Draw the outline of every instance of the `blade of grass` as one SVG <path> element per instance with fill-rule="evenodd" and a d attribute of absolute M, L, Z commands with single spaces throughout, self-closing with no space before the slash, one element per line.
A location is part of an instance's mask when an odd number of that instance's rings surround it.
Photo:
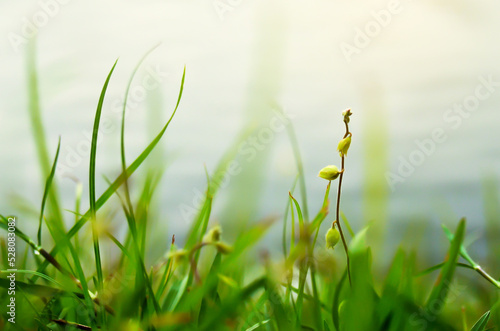
<path fill-rule="evenodd" d="M 433 271 L 440 269 L 447 263 L 445 261 L 434 266 L 428 268 L 422 271 L 415 275 L 415 277 L 418 277 L 426 275 L 432 272 Z M 460 262 L 456 264 L 458 266 L 456 267 L 461 267 L 470 269 L 474 270 L 475 269 L 471 266 L 467 264 L 461 263 Z"/>
<path fill-rule="evenodd" d="M 340 330 L 339 323 L 339 316 L 340 296 L 341 290 L 347 278 L 347 269 L 345 269 L 345 270 L 342 275 L 342 276 L 336 286 L 333 298 L 332 309 L 332 319 L 336 330 L 338 331 Z"/>
<path fill-rule="evenodd" d="M 147 52 L 143 56 L 137 64 L 133 71 L 131 76 L 128 82 L 125 94 L 122 111 L 122 115 L 120 137 L 120 148 L 121 160 L 122 172 L 125 173 L 127 168 L 126 164 L 125 145 L 125 124 L 126 112 L 128 97 L 133 80 L 137 72 L 141 65 L 150 53 L 156 49 L 160 45 L 158 44 L 151 49 Z M 125 178 L 124 182 L 125 196 L 127 205 L 129 212 L 134 219 L 134 213 L 133 206 L 131 201 L 128 182 L 127 178 Z M 135 227 L 135 219 L 133 223 Z"/>
<path fill-rule="evenodd" d="M 241 290 L 234 294 L 224 302 L 221 308 L 215 311 L 211 314 L 211 318 L 201 327 L 199 329 L 200 331 L 207 330 L 212 330 L 217 329 L 218 325 L 224 325 L 223 319 L 228 316 L 232 313 L 242 304 L 256 291 L 262 288 L 265 288 L 267 279 L 264 277 L 256 280 Z"/>
<path fill-rule="evenodd" d="M 64 275 L 69 277 L 73 280 L 77 279 L 67 270 L 52 256 L 44 249 L 40 246 L 35 243 L 30 237 L 16 227 L 14 229 L 16 236 L 20 238 L 28 244 L 34 251 L 36 256 L 40 255 L 44 257 L 45 259 L 44 263 L 51 264 Z M 6 217 L 0 214 L 0 227 L 8 231 L 8 221 Z"/>
<path fill-rule="evenodd" d="M 500 237 L 500 207 L 499 203 L 500 199 L 500 194 L 497 183 L 498 183 L 498 179 L 493 170 L 490 170 L 483 178 L 482 191 L 484 216 L 485 218 L 485 235 L 489 261 L 488 261 L 493 273 L 497 273 L 500 272 L 500 268 L 497 262 L 500 255 L 500 247 L 498 238 Z"/>
<path fill-rule="evenodd" d="M 490 311 L 487 311 L 486 313 L 481 316 L 481 317 L 474 325 L 471 329 L 471 331 L 484 331 L 489 320 L 490 316 Z"/>
<path fill-rule="evenodd" d="M 102 111 L 103 104 L 107 89 L 111 76 L 116 66 L 118 60 L 116 60 L 107 77 L 101 92 L 96 111 L 94 122 L 91 144 L 89 174 L 89 191 L 90 213 L 90 218 L 92 226 L 92 235 L 97 276 L 97 291 L 101 294 L 103 287 L 103 274 L 99 243 L 99 236 L 97 226 L 96 211 L 97 213 L 96 202 L 95 182 L 96 162 L 97 143 L 98 137 L 100 120 Z"/>
<path fill-rule="evenodd" d="M 434 287 L 426 303 L 426 308 L 433 319 L 438 315 L 443 306 L 450 287 L 458 259 L 461 245 L 464 238 L 466 221 L 464 217 L 460 221 L 450 246 L 445 264 L 442 269 Z"/>
<path fill-rule="evenodd" d="M 42 227 L 44 215 L 45 206 L 47 199 L 55 173 L 57 161 L 58 161 L 59 154 L 61 141 L 61 137 L 59 137 L 58 144 L 55 157 L 52 166 L 50 173 L 46 181 L 45 186 L 44 192 L 41 205 L 41 209 L 40 214 L 38 231 L 37 233 L 38 245 L 41 245 L 42 233 Z"/>
<path fill-rule="evenodd" d="M 340 212 L 341 216 L 342 219 L 347 228 L 348 231 L 352 238 L 353 236 L 354 238 L 355 234 L 353 230 L 347 218 L 343 212 Z"/>
<path fill-rule="evenodd" d="M 470 268 L 475 270 L 484 278 L 489 282 L 496 286 L 498 288 L 500 288 L 500 281 L 498 281 L 490 275 L 477 263 L 471 258 L 463 244 L 461 244 L 460 247 L 460 254 L 466 261 L 470 263 Z M 452 242 L 454 237 L 454 236 L 448 228 L 444 225 L 442 226 L 445 233 L 449 241 Z"/>
<path fill-rule="evenodd" d="M 147 289 L 150 293 L 150 297 L 153 303 L 156 313 L 160 314 L 161 311 L 160 306 L 154 293 L 152 286 L 152 278 L 148 276 L 146 267 L 138 245 L 137 233 L 134 226 L 134 231 L 132 231 L 131 223 L 135 222 L 135 218 L 131 215 L 125 203 L 126 203 L 121 197 L 118 192 L 115 192 L 119 198 L 121 205 L 130 228 L 132 233 L 132 245 L 134 249 L 134 253 L 137 260 L 136 287 L 136 292 L 145 281 Z M 108 237 L 121 249 L 124 254 L 131 258 L 124 246 L 109 233 L 107 233 Z"/>
<path fill-rule="evenodd" d="M 287 222 L 289 209 L 291 206 L 290 199 L 287 199 L 287 203 L 284 214 L 283 219 L 282 241 L 282 246 L 284 258 L 286 258 L 288 254 L 287 253 Z M 291 238 L 290 245 L 293 246 L 294 238 L 294 224 L 292 219 L 291 227 Z M 298 180 L 299 179 L 299 175 L 297 175 L 291 188 L 290 191 L 293 194 L 294 191 Z M 292 217 L 293 219 L 293 211 L 292 213 Z"/>
<path fill-rule="evenodd" d="M 35 45 L 36 41 L 32 40 L 29 44 L 28 51 L 27 65 L 28 77 L 28 95 L 29 113 L 33 135 L 35 141 L 36 149 L 42 174 L 42 178 L 49 176 L 50 170 L 50 160 L 46 141 L 46 137 L 40 109 L 40 101 L 38 85 L 38 75 L 36 67 L 36 49 Z M 49 195 L 50 207 L 50 212 L 54 214 L 54 222 L 58 222 L 60 226 L 64 226 L 58 200 L 57 190 L 54 186 Z"/>
<path fill-rule="evenodd" d="M 135 160 L 127 169 L 126 173 L 121 173 L 99 198 L 96 202 L 95 206 L 96 210 L 102 207 L 104 204 L 124 182 L 124 180 L 132 175 L 144 161 L 156 146 L 163 136 L 174 116 L 179 106 L 182 95 L 184 85 L 185 73 L 185 67 L 184 70 L 180 89 L 176 106 L 169 120 L 155 138 Z M 71 238 L 82 228 L 89 219 L 91 215 L 90 208 L 67 233 L 68 237 Z M 60 246 L 56 243 L 50 253 L 51 256 L 55 256 L 60 250 Z M 44 261 L 37 270 L 39 272 L 43 272 L 48 265 L 48 262 Z M 32 280 L 36 279 L 35 276 Z"/>
<path fill-rule="evenodd" d="M 300 185 L 300 191 L 302 200 L 302 204 L 304 211 L 304 216 L 307 223 L 309 220 L 309 216 L 307 196 L 303 163 L 298 142 L 297 137 L 291 120 L 286 127 L 289 138 L 296 163 Z M 286 116 L 285 115 L 282 109 L 278 107 L 277 110 L 282 116 Z"/>

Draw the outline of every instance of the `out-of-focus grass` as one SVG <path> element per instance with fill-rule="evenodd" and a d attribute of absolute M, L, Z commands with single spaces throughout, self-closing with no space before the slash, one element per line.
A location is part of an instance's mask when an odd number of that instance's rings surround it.
<path fill-rule="evenodd" d="M 480 266 L 467 251 L 464 239 L 467 235 L 465 218 L 457 222 L 456 229 L 444 231 L 441 237 L 444 243 L 449 238 L 449 249 L 434 252 L 443 263 L 433 265 L 417 259 L 420 252 L 403 244 L 393 255 L 389 269 L 379 273 L 380 257 L 373 257 L 367 236 L 370 228 L 348 229 L 352 237 L 349 244 L 352 284 L 348 279 L 345 261 L 337 252 L 325 250 L 323 236 L 318 236 L 321 223 L 328 218 L 330 185 L 328 185 L 322 207 L 310 221 L 304 212 L 308 201 L 295 199 L 292 192 L 285 192 L 279 201 L 288 206 L 283 228 L 283 256 L 278 259 L 263 253 L 259 260 L 248 254 L 262 239 L 273 224 L 278 221 L 275 217 L 250 222 L 228 242 L 217 227 L 213 226 L 212 207 L 219 190 L 215 177 L 237 154 L 238 144 L 228 150 L 213 174 L 207 171 L 207 185 L 204 202 L 192 221 L 186 240 L 181 245 L 172 237 L 170 250 L 160 259 L 147 264 L 149 243 L 147 235 L 150 204 L 161 174 L 153 172 L 129 186 L 126 181 L 149 157 L 165 133 L 181 103 L 185 75 L 184 71 L 176 106 L 169 120 L 139 156 L 128 166 L 125 158 L 124 125 L 122 125 L 121 174 L 113 181 L 109 179 L 107 188 L 99 198 L 91 193 L 91 208 L 82 215 L 79 211 L 79 193 L 75 205 L 76 222 L 69 231 L 64 228 L 62 215 L 42 210 L 34 222 L 42 220 L 49 230 L 51 241 L 38 242 L 26 234 L 25 223 L 19 223 L 15 231 L 19 244 L 24 241 L 30 254 L 18 259 L 16 291 L 16 325 L 11 324 L 2 309 L 0 328 L 6 330 L 328 330 L 491 330 L 500 326 L 499 284 L 495 277 L 498 241 L 498 195 L 488 180 L 485 186 L 485 207 L 488 220 L 488 241 L 492 259 Z M 122 240 L 107 227 L 106 210 L 116 209 L 110 199 L 116 193 L 123 215 L 115 217 L 122 220 L 126 233 Z M 2 260 L 0 305 L 5 308 L 9 298 L 7 273 L 8 241 L 3 239 L 0 243 Z M 40 166 L 47 179 L 42 204 L 58 186 L 51 171 L 57 164 L 57 151 L 52 166 Z M 95 191 L 97 132 L 94 128 L 93 152 L 91 157 L 89 191 Z M 119 253 L 114 258 L 101 260 L 103 238 L 109 238 Z M 367 211 L 384 210 L 386 201 L 373 200 L 368 204 Z M 99 127 L 99 113 L 107 88 L 103 88 L 93 127 Z M 94 237 L 85 235 L 86 221 L 94 222 Z M 0 227 L 8 232 L 8 215 L 0 215 Z M 37 134 L 43 134 L 42 120 L 38 115 L 36 122 Z M 292 139 L 298 166 L 301 162 L 296 141 Z M 378 183 L 368 184 L 368 192 L 377 193 Z M 244 205 L 245 195 L 231 197 Z M 87 252 L 92 244 L 95 248 L 95 256 Z M 38 145 L 40 156 L 48 149 Z M 243 140 L 251 130 L 246 130 L 240 135 Z M 347 224 L 348 216 L 342 215 L 343 224 Z M 139 194 L 135 195 L 130 191 L 139 187 Z M 471 302 L 463 307 L 458 302 Z M 391 237 L 390 229 L 386 229 L 386 235 Z M 50 252 L 44 248 L 52 246 Z"/>
<path fill-rule="evenodd" d="M 383 240 L 386 231 L 389 193 L 385 176 L 386 169 L 388 169 L 388 152 L 389 154 L 388 127 L 389 120 L 387 117 L 383 98 L 384 94 L 375 82 L 371 82 L 371 84 L 363 86 L 363 104 L 365 117 L 363 120 L 363 128 L 362 132 L 364 159 L 363 218 L 371 224 L 369 240 L 377 251 L 383 246 Z"/>

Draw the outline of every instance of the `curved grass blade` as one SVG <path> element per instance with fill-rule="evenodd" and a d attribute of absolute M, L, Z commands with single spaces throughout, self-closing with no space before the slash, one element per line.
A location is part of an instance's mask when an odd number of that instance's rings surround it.
<path fill-rule="evenodd" d="M 129 177 L 133 174 L 149 155 L 161 139 L 173 118 L 179 106 L 182 95 L 185 77 L 185 68 L 184 68 L 179 95 L 178 96 L 177 104 L 169 120 L 155 138 L 135 160 L 127 169 L 126 173 L 121 173 L 99 198 L 96 202 L 95 206 L 96 210 L 102 207 L 106 202 L 123 183 L 125 179 Z M 91 211 L 89 209 L 74 225 L 69 231 L 67 235 L 69 239 L 74 236 L 85 224 L 91 216 Z M 49 254 L 54 257 L 59 251 L 61 247 L 57 242 Z M 42 273 L 48 265 L 48 261 L 44 261 L 39 267 L 37 271 Z"/>
<path fill-rule="evenodd" d="M 149 54 L 156 49 L 160 45 L 158 44 L 148 51 L 140 60 L 134 69 L 127 85 L 124 100 L 122 112 L 122 116 L 120 138 L 121 163 L 122 169 L 125 174 L 126 168 L 125 141 L 125 126 L 126 110 L 128 97 L 133 80 L 139 68 Z M 126 203 L 130 213 L 133 217 L 134 213 L 129 191 L 128 181 L 129 180 L 125 179 L 124 183 Z M 133 224 L 135 228 L 135 221 Z"/>
<path fill-rule="evenodd" d="M 480 319 L 475 323 L 471 330 L 472 331 L 484 331 L 489 320 L 490 316 L 490 311 L 487 311 L 486 313 L 482 315 Z"/>
<path fill-rule="evenodd" d="M 289 195 L 296 208 L 298 217 L 299 225 L 301 228 L 301 230 L 303 230 L 304 222 L 304 220 L 301 208 L 296 199 L 292 196 L 291 192 L 289 192 Z"/>
<path fill-rule="evenodd" d="M 97 275 L 97 289 L 99 293 L 102 291 L 104 281 L 103 276 L 100 252 L 99 241 L 96 220 L 96 214 L 97 210 L 96 205 L 95 180 L 97 143 L 100 121 L 104 99 L 111 76 L 116 66 L 118 60 L 116 60 L 107 77 L 101 92 L 96 111 L 93 129 L 90 154 L 89 177 L 89 192 L 90 212 L 92 227 L 92 233 L 94 249 L 94 253 Z"/>
<path fill-rule="evenodd" d="M 58 144 L 55 157 L 52 166 L 50 173 L 46 181 L 44 192 L 42 200 L 41 207 L 38 232 L 37 233 L 38 245 L 41 245 L 42 229 L 43 218 L 45 206 L 52 182 L 55 174 L 56 166 L 58 159 L 60 150 L 61 138 L 62 137 L 59 137 Z"/>

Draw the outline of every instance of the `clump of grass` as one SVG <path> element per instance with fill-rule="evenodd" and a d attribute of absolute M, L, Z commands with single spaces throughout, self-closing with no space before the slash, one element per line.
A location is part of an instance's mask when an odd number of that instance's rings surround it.
<path fill-rule="evenodd" d="M 147 265 L 146 235 L 149 203 L 157 183 L 151 176 L 147 176 L 137 202 L 133 200 L 128 180 L 147 158 L 163 137 L 180 104 L 184 87 L 185 69 L 182 78 L 176 106 L 168 122 L 138 157 L 128 166 L 125 157 L 125 104 L 121 128 L 121 174 L 114 180 L 108 180 L 108 186 L 98 199 L 95 191 L 96 155 L 99 122 L 107 87 L 115 67 L 115 63 L 104 84 L 96 111 L 89 168 L 90 209 L 80 215 L 80 194 L 75 204 L 76 222 L 69 230 L 65 230 L 63 215 L 57 212 L 59 205 L 54 174 L 62 141 L 58 143 L 52 167 L 45 165 L 49 156 L 43 156 L 42 171 L 47 178 L 39 215 L 36 241 L 27 234 L 24 222 L 15 229 L 16 237 L 26 243 L 26 255 L 17 263 L 16 324 L 11 324 L 2 310 L 0 328 L 7 330 L 323 330 L 490 330 L 499 326 L 499 282 L 472 258 L 464 245 L 466 221 L 461 219 L 454 233 L 445 227 L 445 235 L 450 241 L 448 252 L 435 252 L 443 257 L 443 262 L 418 272 L 417 252 L 399 248 L 384 278 L 372 271 L 372 263 L 377 263 L 365 241 L 367 228 L 353 231 L 340 207 L 345 160 L 352 136 L 349 130 L 350 110 L 343 113 L 346 131 L 338 147 L 341 159 L 341 169 L 330 165 L 320 172 L 320 177 L 328 180 L 322 206 L 314 218 L 309 221 L 305 186 L 302 164 L 293 131 L 291 135 L 299 170 L 298 180 L 302 193 L 302 206 L 293 195 L 293 189 L 282 200 L 288 204 L 283 226 L 283 259 L 275 260 L 264 254 L 261 267 L 257 268 L 255 260 L 248 254 L 269 230 L 274 220 L 266 219 L 250 225 L 231 242 L 225 241 L 222 226 L 212 225 L 212 205 L 218 190 L 211 175 L 207 172 L 207 186 L 202 207 L 194 219 L 186 240 L 180 246 L 172 236 L 169 251 L 157 261 Z M 100 210 L 112 203 L 110 199 L 114 194 L 118 198 L 127 232 L 122 241 L 100 224 L 107 221 L 97 216 Z M 325 236 L 326 245 L 317 245 L 321 224 L 328 217 L 331 181 L 338 179 L 335 219 Z M 7 304 L 9 281 L 3 275 L 7 274 L 8 247 L 4 239 L 0 244 L 3 265 L 0 280 L 2 308 Z M 121 253 L 115 259 L 102 264 L 102 238 L 107 236 Z M 341 240 L 348 263 L 339 262 L 335 253 L 323 247 L 333 248 Z M 36 110 L 36 136 L 43 133 L 41 118 Z M 91 223 L 92 237 L 80 236 L 87 222 Z M 0 227 L 8 231 L 8 217 L 0 214 Z M 339 221 L 341 216 L 352 238 L 349 243 Z M 50 241 L 42 241 L 42 224 L 49 229 Z M 456 303 L 473 298 L 476 303 L 463 308 Z M 469 285 L 457 292 L 454 286 L 457 279 Z M 36 80 L 30 82 L 31 95 L 36 96 Z M 91 245 L 95 248 L 93 257 L 84 250 Z M 439 271 L 434 284 L 428 276 Z M 51 213 L 46 212 L 45 203 L 51 202 Z M 469 273 L 456 274 L 458 266 Z M 44 146 L 40 145 L 40 155 L 45 155 Z M 129 91 L 137 66 L 128 84 Z"/>

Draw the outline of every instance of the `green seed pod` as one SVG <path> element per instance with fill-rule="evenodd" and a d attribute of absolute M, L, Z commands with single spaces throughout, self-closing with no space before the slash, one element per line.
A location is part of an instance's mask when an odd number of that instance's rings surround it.
<path fill-rule="evenodd" d="M 351 143 L 351 135 L 349 135 L 349 136 L 343 139 L 339 142 L 337 150 L 338 150 L 341 157 L 342 157 L 346 155 Z"/>
<path fill-rule="evenodd" d="M 330 165 L 326 167 L 325 167 L 319 171 L 318 177 L 331 181 L 336 179 L 340 174 L 340 172 L 336 166 L 334 165 Z"/>
<path fill-rule="evenodd" d="M 326 234 L 325 238 L 326 240 L 326 246 L 327 248 L 331 248 L 333 249 L 335 245 L 339 242 L 340 238 L 340 234 L 337 228 L 335 226 L 334 228 L 330 228 Z"/>

